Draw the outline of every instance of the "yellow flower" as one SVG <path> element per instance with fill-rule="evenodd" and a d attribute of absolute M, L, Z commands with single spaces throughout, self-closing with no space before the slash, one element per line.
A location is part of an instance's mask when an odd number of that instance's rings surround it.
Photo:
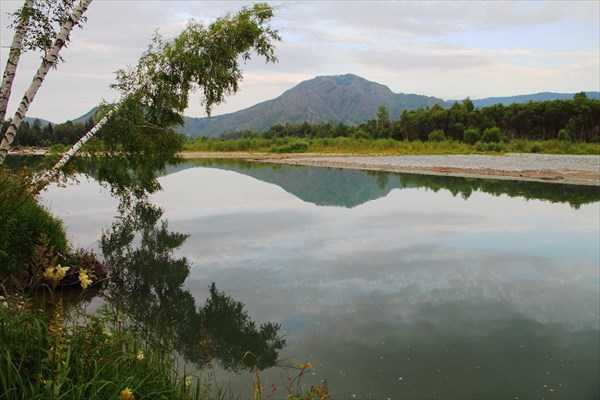
<path fill-rule="evenodd" d="M 298 367 L 299 369 L 304 370 L 313 369 L 313 366 L 311 362 L 308 362 L 304 364 L 299 364 Z"/>
<path fill-rule="evenodd" d="M 190 386 L 192 382 L 192 377 L 191 375 L 187 375 L 185 378 L 185 386 Z"/>
<path fill-rule="evenodd" d="M 93 283 L 91 279 L 91 274 L 87 269 L 83 268 L 81 268 L 79 272 L 79 280 L 82 288 L 85 289 L 90 285 Z"/>
<path fill-rule="evenodd" d="M 144 359 L 144 355 L 143 351 L 138 351 L 136 355 L 136 358 L 141 361 L 142 360 Z"/>
<path fill-rule="evenodd" d="M 47 267 L 43 274 L 46 279 L 50 281 L 53 286 L 56 286 L 60 280 L 61 280 L 65 277 L 66 273 L 71 267 L 63 267 L 59 264 L 54 267 Z"/>
<path fill-rule="evenodd" d="M 119 396 L 119 400 L 135 400 L 135 398 L 130 388 L 127 387 L 121 391 Z"/>

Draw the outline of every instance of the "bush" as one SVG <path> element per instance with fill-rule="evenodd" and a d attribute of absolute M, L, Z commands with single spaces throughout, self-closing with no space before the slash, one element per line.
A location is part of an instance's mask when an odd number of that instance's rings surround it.
<path fill-rule="evenodd" d="M 481 135 L 478 129 L 473 127 L 470 127 L 463 132 L 463 142 L 473 145 L 481 139 Z"/>
<path fill-rule="evenodd" d="M 570 141 L 570 137 L 569 132 L 565 129 L 560 129 L 557 136 L 557 140 L 564 142 Z"/>
<path fill-rule="evenodd" d="M 488 128 L 484 130 L 481 140 L 485 143 L 500 143 L 502 138 L 500 130 L 498 127 L 491 127 L 493 128 Z"/>
<path fill-rule="evenodd" d="M 543 148 L 542 147 L 539 143 L 533 143 L 533 144 L 530 149 L 530 152 L 534 153 L 538 153 L 542 152 Z"/>
<path fill-rule="evenodd" d="M 302 141 L 295 141 L 288 144 L 277 146 L 272 147 L 269 151 L 276 153 L 302 153 L 307 152 L 309 148 L 309 143 Z"/>
<path fill-rule="evenodd" d="M 0 280 L 11 279 L 15 284 L 26 277 L 28 272 L 28 267 L 35 267 L 42 268 L 44 263 L 52 263 L 59 253 L 66 254 L 68 247 L 66 235 L 61 221 L 55 218 L 44 208 L 37 203 L 35 195 L 28 190 L 30 183 L 25 173 L 17 176 L 3 169 L 0 173 L 0 223 L 2 227 L 0 231 Z"/>
<path fill-rule="evenodd" d="M 445 140 L 446 138 L 445 134 L 443 130 L 435 130 L 431 132 L 430 132 L 428 136 L 428 141 L 437 142 L 441 142 Z"/>

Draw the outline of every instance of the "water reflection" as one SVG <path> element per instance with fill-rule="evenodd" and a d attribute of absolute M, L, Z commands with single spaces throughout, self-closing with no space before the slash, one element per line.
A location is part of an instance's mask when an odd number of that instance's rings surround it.
<path fill-rule="evenodd" d="M 235 160 L 222 160 L 200 159 L 183 163 L 175 168 L 167 169 L 168 174 L 197 165 L 233 171 L 253 177 L 262 181 L 275 184 L 302 200 L 320 206 L 337 206 L 351 208 L 375 199 L 387 196 L 392 189 L 415 188 L 424 188 L 435 191 L 448 190 L 455 196 L 459 196 L 466 200 L 475 192 L 484 192 L 495 196 L 506 195 L 510 197 L 521 197 L 527 199 L 539 199 L 554 202 L 567 203 L 576 209 L 582 205 L 600 201 L 600 187 L 539 182 L 526 182 L 515 180 L 505 180 L 394 173 L 333 168 L 294 166 L 283 166 L 275 164 L 261 164 Z"/>
<path fill-rule="evenodd" d="M 316 366 L 309 384 L 327 380 L 334 398 L 541 398 L 578 399 L 599 397 L 600 347 L 600 233 L 597 188 L 577 188 L 554 184 L 538 184 L 471 180 L 350 171 L 232 163 L 240 172 L 227 165 L 205 168 L 180 165 L 159 179 L 164 191 L 153 196 L 152 201 L 164 208 L 170 227 L 189 236 L 170 256 L 173 261 L 185 258 L 189 275 L 183 285 L 167 289 L 183 298 L 173 313 L 193 322 L 194 332 L 219 328 L 195 322 L 204 307 L 194 310 L 192 303 L 221 295 L 216 287 L 244 302 L 256 321 L 278 321 L 288 341 L 278 357 L 295 364 L 310 361 Z M 84 212 L 97 209 L 92 186 L 67 187 L 64 195 L 53 190 L 46 195 L 70 211 L 65 220 L 76 239 L 98 226 L 99 215 Z M 123 303 L 140 314 L 150 308 L 170 322 L 168 312 L 160 310 L 162 300 L 149 283 L 171 279 L 134 276 L 131 282 L 142 281 L 136 286 L 146 291 L 140 305 Z M 302 180 L 302 170 L 313 177 L 303 181 L 307 188 L 281 187 L 243 172 L 246 168 L 257 169 L 263 177 L 285 182 Z M 280 368 L 271 368 L 260 373 L 263 385 L 282 384 Z M 233 380 L 235 389 L 251 386 L 252 377 L 248 374 L 223 376 L 221 382 Z M 203 361 L 205 346 L 222 333 L 199 337 L 198 354 L 187 357 Z M 138 228 L 122 263 L 134 258 L 143 236 Z M 231 303 L 224 299 L 212 301 L 214 314 L 223 314 L 217 303 Z M 103 213 L 105 221 L 112 221 L 112 212 Z M 252 398 L 251 388 L 239 398 Z M 150 229 L 160 229 L 162 222 L 157 221 Z M 134 297 L 134 287 L 123 291 Z M 354 184 L 350 176 L 360 176 Z"/>
<path fill-rule="evenodd" d="M 217 361 L 224 368 L 236 371 L 257 367 L 262 369 L 275 365 L 278 360 L 278 353 L 286 343 L 280 336 L 280 325 L 268 322 L 257 327 L 241 304 L 217 289 L 214 283 L 210 286 L 210 296 L 202 307 L 196 310 L 195 299 L 183 286 L 191 267 L 185 257 L 178 257 L 173 253 L 187 240 L 187 235 L 169 230 L 168 223 L 161 219 L 162 210 L 146 201 L 137 201 L 120 207 L 121 212 L 115 223 L 102 235 L 101 248 L 111 275 L 104 294 L 107 302 L 130 319 L 134 327 L 144 333 L 146 339 L 160 343 L 163 348 L 172 348 L 199 368 L 203 368 Z"/>

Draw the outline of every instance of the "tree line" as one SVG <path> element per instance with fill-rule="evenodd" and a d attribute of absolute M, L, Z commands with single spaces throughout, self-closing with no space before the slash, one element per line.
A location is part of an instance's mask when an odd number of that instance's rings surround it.
<path fill-rule="evenodd" d="M 555 100 L 512 104 L 507 106 L 500 104 L 480 108 L 476 108 L 470 99 L 455 103 L 448 109 L 439 105 L 415 110 L 404 110 L 397 120 L 392 121 L 385 106 L 380 106 L 375 117 L 357 126 L 352 126 L 341 123 L 324 122 L 316 124 L 305 122 L 300 123 L 276 124 L 263 132 L 247 131 L 223 133 L 220 139 L 231 140 L 258 137 L 268 139 L 288 137 L 301 138 L 326 138 L 347 137 L 367 139 L 382 139 L 436 141 L 451 139 L 468 143 L 509 141 L 513 139 L 534 140 L 548 140 L 555 139 L 579 142 L 600 142 L 600 100 L 588 98 L 583 91 L 570 100 Z M 67 121 L 61 124 L 48 124 L 44 126 L 37 119 L 30 123 L 26 121 L 21 124 L 14 142 L 14 146 L 36 146 L 47 147 L 54 144 L 71 145 L 94 126 L 94 121 L 90 118 L 84 122 Z M 9 120 L 3 124 L 2 130 L 6 130 Z"/>
<path fill-rule="evenodd" d="M 18 129 L 17 134 L 12 144 L 14 146 L 48 147 L 55 144 L 70 145 L 75 143 L 87 132 L 94 126 L 94 121 L 90 118 L 84 122 L 72 122 L 70 120 L 60 124 L 53 124 L 49 123 L 44 125 L 38 118 L 30 122 L 26 121 L 22 122 Z M 6 129 L 10 121 L 5 121 L 2 127 L 2 132 Z"/>
<path fill-rule="evenodd" d="M 343 123 L 334 124 L 329 122 L 314 124 L 304 122 L 297 124 L 275 124 L 265 132 L 245 131 L 220 134 L 221 139 L 230 140 L 259 137 L 269 139 L 287 137 L 305 138 L 309 139 L 345 137 L 368 139 L 383 139 L 433 141 L 441 141 L 449 139 L 468 143 L 509 141 L 514 139 L 531 140 L 550 140 L 554 139 L 579 142 L 600 142 L 600 100 L 588 98 L 585 92 L 577 93 L 572 100 L 557 100 L 522 103 L 514 103 L 507 106 L 500 104 L 480 108 L 476 108 L 470 99 L 455 103 L 449 108 L 444 108 L 440 105 L 414 110 L 404 110 L 397 120 L 392 120 L 385 106 L 380 106 L 375 117 L 357 126 L 350 126 Z"/>

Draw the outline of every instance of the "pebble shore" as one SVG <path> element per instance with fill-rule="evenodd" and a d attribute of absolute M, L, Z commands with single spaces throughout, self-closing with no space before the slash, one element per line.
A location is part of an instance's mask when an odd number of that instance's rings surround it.
<path fill-rule="evenodd" d="M 572 184 L 600 186 L 600 155 L 565 155 L 512 153 L 503 155 L 413 155 L 391 156 L 373 156 L 338 154 L 283 154 L 261 153 L 187 153 L 182 155 L 187 158 L 236 158 L 256 162 L 264 162 L 297 165 L 332 167 L 397 172 L 469 177 L 537 181 Z"/>

